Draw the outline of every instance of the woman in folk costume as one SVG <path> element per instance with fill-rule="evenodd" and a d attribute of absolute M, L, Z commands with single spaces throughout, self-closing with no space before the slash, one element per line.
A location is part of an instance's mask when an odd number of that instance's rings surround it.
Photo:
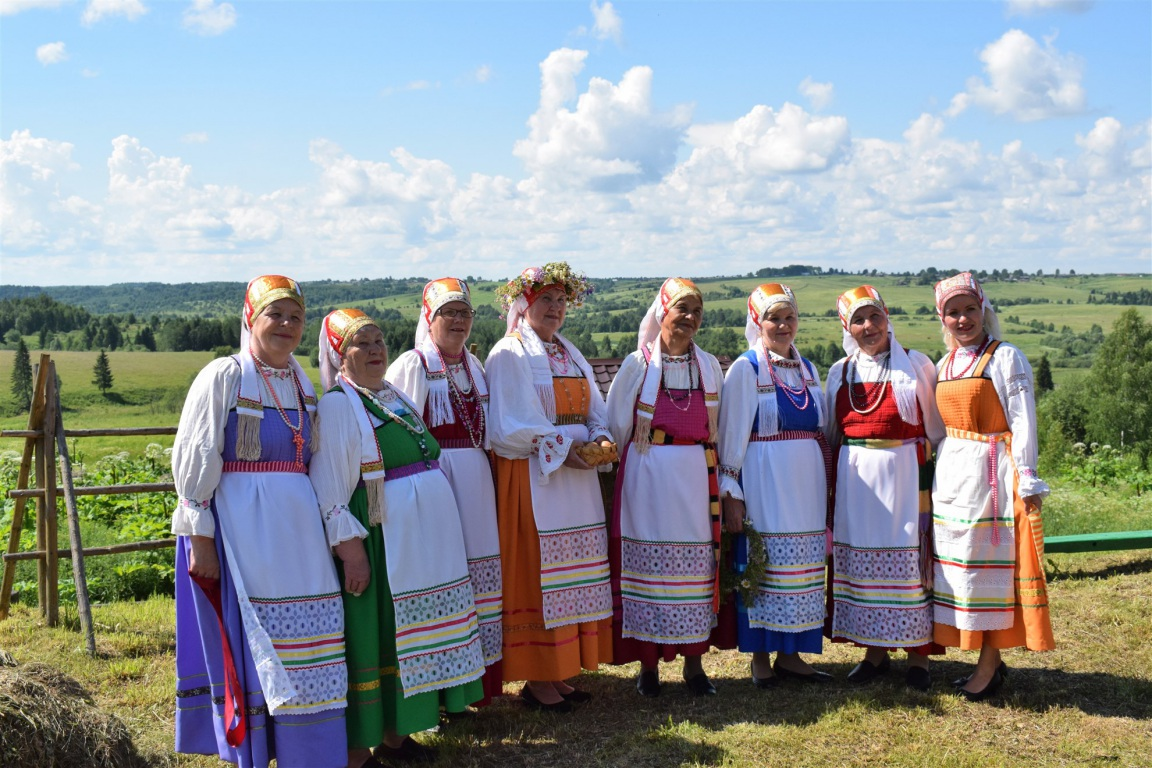
<path fill-rule="evenodd" d="M 327 392 L 319 402 L 320 445 L 309 472 L 328 527 L 342 581 L 349 666 L 348 763 L 351 768 L 371 763 L 373 744 L 377 757 L 399 760 L 433 760 L 436 752 L 407 735 L 437 726 L 441 709 L 457 713 L 482 697 L 483 654 L 460 522 L 452 490 L 439 465 L 440 448 L 410 400 L 384 380 L 388 354 L 380 327 L 358 309 L 340 309 L 329 314 L 322 323 L 319 343 L 320 377 Z"/>
<path fill-rule="evenodd" d="M 386 379 L 411 398 L 441 448 L 440 464 L 451 485 L 460 514 L 486 666 L 483 705 L 502 693 L 502 604 L 501 595 L 502 583 L 494 488 L 487 439 L 488 389 L 479 360 L 466 349 L 474 314 L 467 282 L 451 277 L 428 282 L 424 290 L 414 349 L 404 353 L 388 367 Z"/>
<path fill-rule="evenodd" d="M 792 290 L 784 284 L 768 283 L 757 287 L 749 297 L 745 334 L 750 349 L 733 362 L 724 381 L 721 414 L 720 487 L 727 531 L 741 533 L 747 516 L 763 543 L 764 563 L 755 577 L 755 601 L 745 606 L 741 598 L 737 619 L 740 651 L 752 652 L 751 675 L 754 686 L 763 689 L 775 686 L 780 678 L 815 683 L 831 681 L 831 675 L 814 670 L 799 653 L 821 653 L 825 612 L 825 568 L 831 456 L 823 431 L 826 419 L 819 375 L 813 363 L 801 357 L 794 344 L 798 323 L 798 306 Z M 741 537 L 735 544 L 738 566 L 747 564 L 749 547 Z M 771 665 L 770 653 L 777 652 L 775 665 Z"/>
<path fill-rule="evenodd" d="M 274 758 L 279 766 L 341 766 L 345 764 L 345 699 L 348 682 L 345 660 L 343 611 L 325 530 L 307 474 L 313 443 L 314 390 L 292 354 L 302 338 L 305 317 L 303 296 L 295 280 L 271 274 L 251 281 L 245 294 L 240 354 L 211 361 L 198 375 L 188 393 L 173 451 L 173 476 L 179 498 L 171 529 L 179 538 L 176 558 L 177 752 L 211 754 L 243 766 L 266 766 Z"/>
<path fill-rule="evenodd" d="M 730 609 L 722 614 L 727 621 L 717 624 L 722 602 L 718 584 L 720 515 L 716 470 L 716 445 L 721 369 L 716 358 L 700 349 L 693 340 L 703 320 L 703 296 L 695 284 L 684 278 L 666 279 L 640 325 L 637 350 L 623 360 L 607 398 L 609 426 L 615 439 L 624 449 L 617 479 L 610 542 L 614 613 L 613 663 L 641 662 L 636 687 L 640 695 L 657 696 L 661 692 L 657 664 L 683 654 L 683 677 L 692 694 L 713 696 L 716 692 L 700 661 L 710 646 L 735 647 L 734 617 Z"/>
<path fill-rule="evenodd" d="M 1032 368 L 1017 347 L 999 340 L 999 323 L 978 282 L 970 273 L 960 273 L 935 285 L 935 298 L 948 352 L 939 363 L 936 399 L 948 433 L 939 450 L 933 494 L 935 554 L 935 638 L 938 644 L 981 652 L 974 673 L 953 683 L 968 701 L 981 701 L 1000 690 L 1008 671 L 1001 659 L 1002 648 L 1025 647 L 1036 652 L 1055 648 L 1050 619 L 1043 562 L 1042 501 L 1050 489 L 1036 474 L 1037 440 Z"/>
<path fill-rule="evenodd" d="M 563 713 L 590 696 L 563 681 L 611 660 L 611 601 L 604 508 L 596 474 L 576 451 L 587 441 L 609 437 L 605 406 L 588 364 L 579 351 L 559 334 L 569 306 L 579 307 L 591 289 L 585 277 L 561 261 L 528 269 L 497 291 L 507 316 L 508 334 L 496 344 L 485 364 L 491 396 L 489 433 L 495 456 L 498 521 L 503 572 L 505 680 L 527 680 L 520 696 L 529 707 Z"/>
<path fill-rule="evenodd" d="M 928 654 L 944 652 L 932 643 L 931 566 L 931 454 L 944 432 L 934 399 L 935 369 L 928 357 L 914 350 L 906 350 L 897 342 L 884 301 L 873 286 L 863 285 L 845 292 L 838 298 L 838 311 L 844 330 L 844 349 L 848 356 L 831 366 L 826 382 L 829 443 L 838 449 L 833 530 L 832 605 L 831 638 L 855 643 L 866 649 L 864 659 L 847 675 L 850 681 L 863 684 L 888 671 L 890 649 L 905 649 L 909 659 L 904 681 L 910 688 L 929 690 Z"/>

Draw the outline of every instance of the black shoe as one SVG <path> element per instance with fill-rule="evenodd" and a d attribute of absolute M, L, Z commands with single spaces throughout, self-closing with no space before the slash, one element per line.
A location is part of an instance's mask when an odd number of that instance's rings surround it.
<path fill-rule="evenodd" d="M 646 670 L 642 669 L 637 679 L 636 686 L 636 690 L 642 695 L 648 697 L 659 697 L 661 690 L 661 686 L 657 670 Z"/>
<path fill-rule="evenodd" d="M 562 698 L 574 705 L 586 703 L 592 700 L 593 696 L 589 692 L 574 689 L 567 693 L 561 693 Z"/>
<path fill-rule="evenodd" d="M 543 703 L 533 694 L 530 688 L 526 685 L 521 691 L 520 696 L 526 706 L 533 710 L 556 713 L 568 713 L 572 711 L 572 703 L 562 697 L 561 701 L 549 704 Z"/>
<path fill-rule="evenodd" d="M 822 684 L 830 682 L 834 679 L 831 674 L 819 671 L 814 671 L 810 673 L 801 673 L 790 670 L 780 665 L 777 660 L 773 665 L 773 670 L 777 678 L 784 680 L 794 680 L 811 684 Z"/>
<path fill-rule="evenodd" d="M 968 682 L 971 677 L 971 673 L 969 675 L 952 680 L 951 685 L 955 688 L 962 688 Z M 998 668 L 1000 675 L 1005 679 L 1007 679 L 1009 675 L 1009 669 L 1002 660 Z"/>
<path fill-rule="evenodd" d="M 709 696 L 716 695 L 717 691 L 705 672 L 700 672 L 690 678 L 685 678 L 685 683 L 693 695 L 700 696 Z"/>
<path fill-rule="evenodd" d="M 890 669 L 890 660 L 887 655 L 878 665 L 866 660 L 861 662 L 852 669 L 847 676 L 848 681 L 857 684 L 864 684 L 872 681 L 877 677 L 888 673 Z"/>
<path fill-rule="evenodd" d="M 756 689 L 766 690 L 776 688 L 779 683 L 779 679 L 774 675 L 761 678 L 756 676 L 754 670 L 754 664 L 750 664 L 751 681 Z"/>
<path fill-rule="evenodd" d="M 928 669 L 923 667 L 914 666 L 910 666 L 906 669 L 905 682 L 908 687 L 923 692 L 927 692 L 931 687 L 932 679 Z"/>
<path fill-rule="evenodd" d="M 969 691 L 962 687 L 957 689 L 956 693 L 965 699 L 970 702 L 978 702 L 986 700 L 996 694 L 1002 686 L 1004 681 L 1004 677 L 998 667 L 988 684 L 982 690 L 974 692 Z"/>
<path fill-rule="evenodd" d="M 372 757 L 378 762 L 388 761 L 395 762 L 434 762 L 438 756 L 438 750 L 421 744 L 407 735 L 399 747 L 390 747 L 382 743 L 372 750 Z"/>

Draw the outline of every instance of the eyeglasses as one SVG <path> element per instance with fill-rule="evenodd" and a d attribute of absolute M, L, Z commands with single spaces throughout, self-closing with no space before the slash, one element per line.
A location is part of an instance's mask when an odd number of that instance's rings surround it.
<path fill-rule="evenodd" d="M 455 319 L 458 317 L 465 319 L 470 319 L 474 317 L 477 311 L 470 309 L 464 309 L 460 310 L 456 309 L 441 309 L 436 312 L 436 315 L 451 319 Z"/>

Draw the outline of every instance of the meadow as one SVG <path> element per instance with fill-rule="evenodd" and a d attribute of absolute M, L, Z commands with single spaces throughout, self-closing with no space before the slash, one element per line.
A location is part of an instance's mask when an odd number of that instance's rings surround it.
<path fill-rule="evenodd" d="M 1145 641 L 1152 631 L 1152 561 L 1146 553 L 1053 556 L 1049 559 L 1050 597 L 1057 650 L 1042 655 L 1010 650 L 1004 657 L 1012 672 L 1001 699 L 973 705 L 950 694 L 947 680 L 966 674 L 975 656 L 953 650 L 933 664 L 934 687 L 925 695 L 903 687 L 901 659 L 895 658 L 893 674 L 868 687 L 853 687 L 843 678 L 861 656 L 859 650 L 829 643 L 813 663 L 837 677 L 829 686 L 783 685 L 772 691 L 757 691 L 748 680 L 748 656 L 731 651 L 709 653 L 703 663 L 719 689 L 716 697 L 694 698 L 679 683 L 679 664 L 662 665 L 663 695 L 647 700 L 634 693 L 635 664 L 584 673 L 574 682 L 596 698 L 568 716 L 529 712 L 517 701 L 518 685 L 505 686 L 505 696 L 467 720 L 456 720 L 418 738 L 442 750 L 436 765 L 463 768 L 666 768 L 810 766 L 857 766 L 1028 767 L 1105 766 L 1144 768 L 1152 761 L 1152 646 Z M 139 602 L 118 602 L 95 606 L 98 657 L 84 655 L 74 611 L 64 610 L 65 625 L 52 629 L 42 626 L 32 607 L 16 606 L 10 619 L 0 623 L 0 646 L 22 663 L 38 659 L 77 677 L 101 708 L 117 714 L 127 725 L 146 763 L 163 768 L 221 765 L 215 758 L 172 754 L 174 669 L 173 603 L 170 597 L 155 597 Z"/>

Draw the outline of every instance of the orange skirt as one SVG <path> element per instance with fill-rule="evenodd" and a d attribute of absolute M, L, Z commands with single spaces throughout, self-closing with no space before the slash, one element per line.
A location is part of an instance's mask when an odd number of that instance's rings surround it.
<path fill-rule="evenodd" d="M 1047 651 L 1056 648 L 1051 626 L 1045 576 L 1039 553 L 1043 546 L 1043 525 L 1039 514 L 1027 515 L 1022 497 L 1014 486 L 1013 497 L 1016 555 L 1014 574 L 1014 593 L 1015 597 L 1014 620 L 1011 628 L 1000 630 L 972 631 L 938 623 L 934 623 L 934 641 L 941 645 L 968 650 L 979 650 L 985 645 L 999 649 L 1023 647 L 1033 651 Z"/>
<path fill-rule="evenodd" d="M 596 670 L 599 664 L 611 663 L 612 636 L 610 619 L 568 625 L 553 629 L 545 629 L 540 574 L 540 548 L 537 527 L 533 512 L 528 459 L 516 460 L 495 456 L 497 510 L 503 579 L 503 676 L 505 681 L 528 680 L 559 681 L 578 675 L 582 669 Z"/>

